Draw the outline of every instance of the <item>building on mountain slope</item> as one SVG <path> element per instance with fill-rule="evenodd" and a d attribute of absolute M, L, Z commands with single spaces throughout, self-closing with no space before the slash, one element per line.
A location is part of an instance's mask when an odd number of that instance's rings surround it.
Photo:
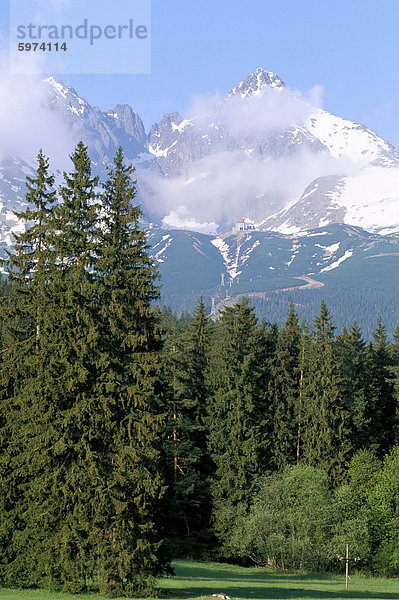
<path fill-rule="evenodd" d="M 256 229 L 255 224 L 252 220 L 246 218 L 242 218 L 241 220 L 236 223 L 233 229 L 234 232 L 247 231 L 254 230 Z"/>

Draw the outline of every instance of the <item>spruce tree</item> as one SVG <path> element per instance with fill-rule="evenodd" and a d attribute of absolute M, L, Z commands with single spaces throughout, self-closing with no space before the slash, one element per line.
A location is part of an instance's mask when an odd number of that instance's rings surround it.
<path fill-rule="evenodd" d="M 395 361 L 393 349 L 388 340 L 385 326 L 383 324 L 381 318 L 379 318 L 376 330 L 372 333 L 375 342 L 368 347 L 368 356 L 370 364 L 370 392 L 371 396 L 368 411 L 368 417 L 370 421 L 369 441 L 377 446 L 379 450 L 379 456 L 382 457 L 391 449 L 395 441 L 397 422 L 397 407 L 391 369 L 395 366 Z"/>
<path fill-rule="evenodd" d="M 193 320 L 184 334 L 174 345 L 170 354 L 171 380 L 173 392 L 169 414 L 169 439 L 168 444 L 170 492 L 171 496 L 170 509 L 170 535 L 175 541 L 175 552 L 182 553 L 193 552 L 200 553 L 210 542 L 210 518 L 211 504 L 209 480 L 212 470 L 207 448 L 206 405 L 209 394 L 209 384 L 207 376 L 212 328 L 209 318 L 206 313 L 202 297 L 195 311 Z"/>
<path fill-rule="evenodd" d="M 365 447 L 370 443 L 369 434 L 370 421 L 367 414 L 369 402 L 369 377 L 370 375 L 369 362 L 367 358 L 366 345 L 362 337 L 360 329 L 355 321 L 348 332 L 345 327 L 343 333 L 337 337 L 337 359 L 340 366 L 340 372 L 342 380 L 341 386 L 342 394 L 350 420 L 351 440 L 351 452 L 355 452 L 360 449 Z"/>
<path fill-rule="evenodd" d="M 97 486 L 95 499 L 95 526 L 91 528 L 92 543 L 99 557 L 99 576 L 103 593 L 115 595 L 146 595 L 154 590 L 154 577 L 164 569 L 166 564 L 159 535 L 160 523 L 159 506 L 165 490 L 160 469 L 161 437 L 163 433 L 163 412 L 165 408 L 161 329 L 159 311 L 153 307 L 154 300 L 158 299 L 157 272 L 147 254 L 147 238 L 139 223 L 142 213 L 139 207 L 132 204 L 136 194 L 136 182 L 132 179 L 134 168 L 124 165 L 122 151 L 120 147 L 102 194 L 103 215 L 103 227 L 100 237 L 99 284 L 99 304 L 101 324 L 101 352 L 99 359 L 97 380 L 94 389 L 98 404 L 95 433 L 91 441 L 92 451 L 97 453 L 97 466 L 102 484 Z"/>
<path fill-rule="evenodd" d="M 23 393 L 14 394 L 14 400 L 18 401 L 21 415 L 26 414 L 25 420 L 20 418 L 21 461 L 29 467 L 28 479 L 24 487 L 24 500 L 26 507 L 23 526 L 17 543 L 24 548 L 13 568 L 22 560 L 21 572 L 30 573 L 26 584 L 78 592 L 87 590 L 87 578 L 92 575 L 95 560 L 90 543 L 89 534 L 91 525 L 90 498 L 94 469 L 88 441 L 92 435 L 95 407 L 93 388 L 96 378 L 95 366 L 98 356 L 99 329 L 95 312 L 95 300 L 98 296 L 94 272 L 96 237 L 98 233 L 95 200 L 98 179 L 92 177 L 90 160 L 83 144 L 79 144 L 71 157 L 75 169 L 69 174 L 64 174 L 65 184 L 60 188 L 61 203 L 53 208 L 48 237 L 50 250 L 49 269 L 43 276 L 34 268 L 31 277 L 37 281 L 35 288 L 42 305 L 39 339 L 33 354 L 26 349 L 20 353 Z M 26 366 L 32 364 L 32 370 L 27 373 Z"/>
<path fill-rule="evenodd" d="M 303 458 L 307 464 L 323 469 L 328 472 L 334 485 L 340 483 L 344 476 L 344 471 L 348 456 L 351 450 L 351 433 L 349 416 L 342 393 L 342 378 L 340 374 L 340 363 L 335 344 L 334 327 L 328 310 L 323 300 L 321 307 L 320 315 L 315 320 L 314 340 L 309 353 L 304 381 L 303 432 Z"/>
<path fill-rule="evenodd" d="M 302 447 L 304 410 L 304 383 L 305 369 L 307 368 L 312 342 L 311 327 L 307 321 L 303 320 L 301 324 L 301 344 L 299 363 L 299 396 L 297 422 L 296 447 L 296 463 L 299 464 L 301 460 L 303 451 Z"/>
<path fill-rule="evenodd" d="M 41 464 L 42 477 L 35 477 L 28 494 L 31 510 L 45 515 L 35 529 L 40 532 L 40 537 L 30 534 L 37 543 L 36 551 L 42 558 L 36 569 L 44 573 L 44 587 L 59 588 L 74 592 L 86 591 L 88 578 L 94 571 L 95 558 L 90 541 L 92 510 L 91 498 L 93 481 L 97 475 L 93 452 L 90 443 L 95 427 L 97 409 L 94 388 L 97 377 L 95 366 L 99 359 L 98 343 L 100 336 L 95 303 L 98 295 L 95 271 L 97 238 L 99 233 L 97 188 L 98 178 L 92 176 L 90 159 L 85 146 L 80 141 L 71 157 L 73 171 L 64 174 L 64 182 L 59 191 L 61 199 L 54 212 L 52 245 L 57 267 L 54 281 L 48 286 L 48 301 L 42 339 L 41 367 L 48 381 L 49 401 L 54 415 L 51 444 L 45 438 L 37 458 L 43 461 L 45 456 L 49 464 Z"/>
<path fill-rule="evenodd" d="M 397 325 L 393 334 L 394 342 L 392 345 L 392 358 L 394 365 L 398 366 L 399 364 L 399 325 Z"/>
<path fill-rule="evenodd" d="M 267 377 L 267 367 L 264 362 L 265 339 L 259 326 L 252 307 L 248 306 L 248 300 L 244 298 L 241 302 L 224 310 L 218 324 L 217 337 L 213 348 L 212 365 L 210 372 L 211 394 L 208 405 L 209 449 L 210 455 L 216 467 L 212 481 L 213 509 L 214 528 L 222 544 L 222 552 L 229 554 L 229 537 L 234 523 L 246 513 L 259 474 L 265 471 L 265 446 L 267 442 L 265 432 L 270 425 L 269 407 L 266 401 Z"/>
<path fill-rule="evenodd" d="M 46 314 L 46 283 L 51 277 L 51 222 L 55 197 L 54 178 L 48 171 L 48 160 L 40 150 L 36 178 L 28 177 L 26 198 L 28 205 L 25 211 L 16 214 L 22 219 L 30 221 L 30 228 L 15 236 L 15 253 L 10 253 L 5 265 L 11 290 L 11 296 L 2 299 L 1 308 L 3 345 L 1 371 L 2 400 L 0 406 L 0 464 L 2 476 L 0 480 L 1 489 L 0 516 L 1 525 L 0 546 L 2 570 L 0 574 L 3 584 L 24 586 L 32 584 L 34 580 L 30 570 L 32 566 L 28 554 L 25 533 L 29 519 L 29 507 L 25 492 L 36 473 L 33 464 L 36 458 L 36 450 L 42 435 L 48 435 L 48 430 L 37 416 L 46 410 L 43 400 L 43 375 L 39 360 L 41 327 Z"/>
<path fill-rule="evenodd" d="M 298 420 L 300 393 L 300 360 L 302 336 L 293 304 L 291 302 L 286 323 L 279 333 L 273 361 L 269 386 L 269 392 L 273 406 L 273 446 L 274 462 L 277 469 L 282 471 L 287 465 L 296 463 L 297 454 Z"/>

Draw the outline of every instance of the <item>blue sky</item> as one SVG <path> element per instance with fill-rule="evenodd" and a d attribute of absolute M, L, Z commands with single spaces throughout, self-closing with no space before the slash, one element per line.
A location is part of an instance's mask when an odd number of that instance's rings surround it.
<path fill-rule="evenodd" d="M 72 75 L 61 76 L 91 103 L 106 110 L 118 103 L 130 103 L 144 120 L 147 127 L 165 113 L 176 110 L 183 112 L 195 95 L 228 90 L 259 66 L 276 72 L 290 86 L 305 92 L 317 84 L 324 87 L 324 108 L 346 118 L 363 122 L 393 143 L 399 146 L 399 71 L 397 65 L 399 50 L 399 1 L 392 0 L 320 0 L 247 0 L 243 3 L 232 0 L 152 0 L 152 70 L 150 75 Z M 3 0 L 0 10 L 0 21 L 5 32 L 8 17 L 6 4 Z"/>

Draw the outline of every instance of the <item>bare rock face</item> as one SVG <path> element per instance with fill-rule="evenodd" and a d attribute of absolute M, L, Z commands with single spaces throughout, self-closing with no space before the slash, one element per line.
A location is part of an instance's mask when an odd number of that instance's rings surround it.
<path fill-rule="evenodd" d="M 93 107 L 85 100 L 79 97 L 76 91 L 71 87 L 52 77 L 44 81 L 48 84 L 49 96 L 49 103 L 51 108 L 63 116 L 76 140 L 82 140 L 88 145 L 91 157 L 95 164 L 104 166 L 111 164 L 117 148 L 122 145 L 127 158 L 132 161 L 136 159 L 139 154 L 147 150 L 147 138 L 142 121 L 129 105 L 117 105 L 111 110 L 103 112 L 98 107 Z"/>

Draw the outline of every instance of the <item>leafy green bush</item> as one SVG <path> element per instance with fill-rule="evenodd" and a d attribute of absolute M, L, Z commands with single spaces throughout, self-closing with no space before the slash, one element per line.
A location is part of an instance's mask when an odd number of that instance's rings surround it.
<path fill-rule="evenodd" d="M 369 496 L 367 502 L 369 513 L 369 526 L 372 543 L 375 550 L 375 560 L 372 568 L 377 572 L 387 575 L 399 575 L 399 569 L 399 449 L 397 445 L 384 459 L 383 467 Z"/>
<path fill-rule="evenodd" d="M 281 473 L 265 478 L 248 514 L 237 523 L 232 539 L 235 551 L 238 556 L 249 558 L 257 564 L 266 565 L 281 569 L 302 569 L 318 571 L 338 568 L 340 561 L 345 555 L 345 547 L 348 542 L 351 547 L 351 555 L 364 561 L 369 558 L 370 550 L 366 513 L 360 509 L 359 502 L 349 487 L 343 486 L 333 493 L 330 487 L 327 475 L 324 471 L 308 466 L 288 467 Z"/>

